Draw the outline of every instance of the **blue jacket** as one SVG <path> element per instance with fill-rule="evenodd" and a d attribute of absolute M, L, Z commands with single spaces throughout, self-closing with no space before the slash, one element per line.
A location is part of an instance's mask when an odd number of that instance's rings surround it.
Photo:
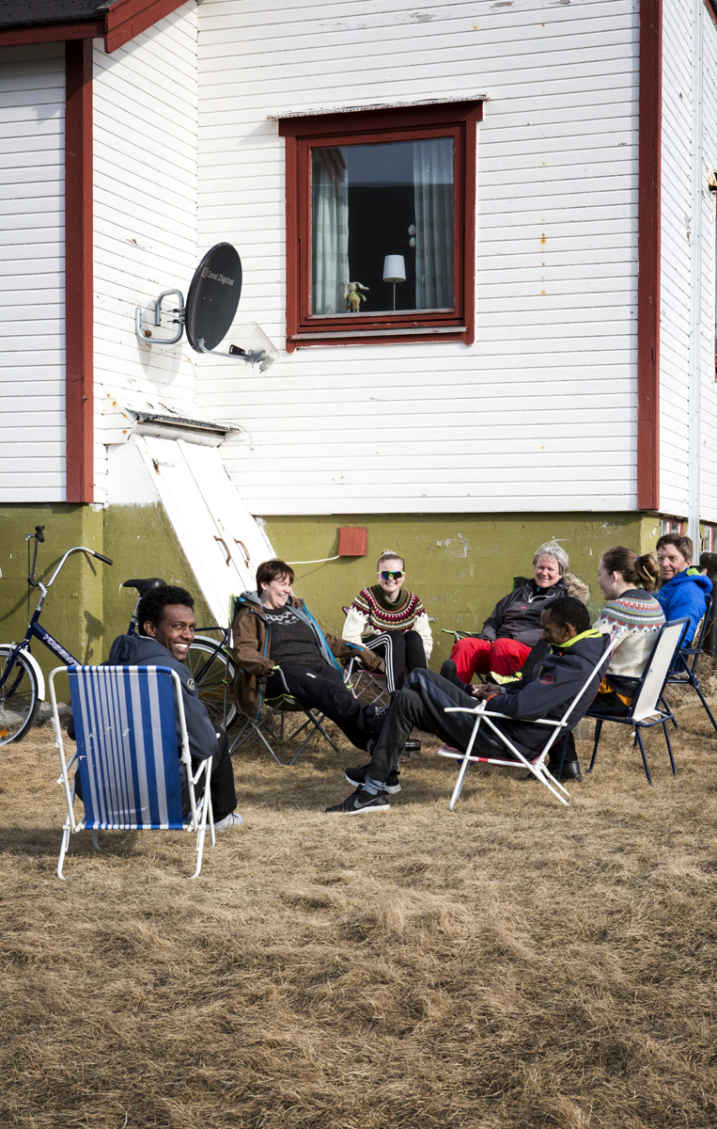
<path fill-rule="evenodd" d="M 114 640 L 109 653 L 108 663 L 112 665 L 159 665 L 169 667 L 178 674 L 182 685 L 182 695 L 190 752 L 194 759 L 204 759 L 216 753 L 217 735 L 206 708 L 200 698 L 190 671 L 183 663 L 174 658 L 168 650 L 153 638 L 137 635 L 121 635 Z"/>
<path fill-rule="evenodd" d="M 663 609 L 667 621 L 688 617 L 689 621 L 682 643 L 683 646 L 692 641 L 696 628 L 706 609 L 708 600 L 713 588 L 712 581 L 706 576 L 685 569 L 661 587 L 655 595 Z"/>

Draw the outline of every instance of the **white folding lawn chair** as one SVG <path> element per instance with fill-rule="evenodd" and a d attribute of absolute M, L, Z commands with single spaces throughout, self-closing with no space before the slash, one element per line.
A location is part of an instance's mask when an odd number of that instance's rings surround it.
<path fill-rule="evenodd" d="M 196 834 L 196 868 L 191 877 L 197 877 L 201 870 L 206 827 L 208 823 L 212 846 L 215 840 L 210 788 L 212 757 L 203 760 L 195 771 L 192 767 L 179 677 L 175 671 L 162 666 L 75 666 L 54 668 L 49 680 L 54 725 L 61 766 L 59 782 L 64 786 L 67 809 L 57 869 L 58 877 L 63 878 L 63 864 L 72 831 L 90 830 L 96 848 L 98 830 L 185 830 Z M 77 749 L 68 761 L 56 703 L 55 678 L 61 673 L 68 675 Z M 188 814 L 184 816 L 180 760 L 186 772 Z M 77 781 L 85 814 L 79 817 L 74 814 Z M 203 782 L 203 795 L 197 800 L 199 782 Z"/>
<path fill-rule="evenodd" d="M 594 766 L 603 725 L 607 721 L 632 727 L 634 737 L 633 743 L 639 747 L 647 782 L 653 784 L 641 730 L 660 726 L 663 731 L 672 772 L 676 776 L 676 766 L 668 730 L 668 722 L 675 720 L 671 709 L 664 698 L 664 688 L 669 678 L 680 644 L 688 623 L 687 617 L 664 624 L 660 630 L 629 709 L 623 716 L 601 711 L 599 700 L 591 706 L 587 716 L 596 721 L 592 757 L 587 771 L 592 772 Z"/>
<path fill-rule="evenodd" d="M 461 712 L 475 715 L 475 721 L 465 752 L 444 746 L 438 750 L 438 754 L 461 762 L 449 805 L 449 810 L 453 811 L 460 796 L 469 764 L 487 764 L 516 769 L 527 769 L 566 807 L 570 802 L 570 796 L 563 784 L 556 779 L 547 768 L 547 758 L 553 746 L 568 734 L 588 709 L 598 689 L 601 673 L 606 667 L 612 652 L 622 637 L 617 635 L 612 637 L 602 655 L 560 718 L 520 719 L 522 723 L 529 723 L 546 729 L 546 740 L 540 752 L 532 759 L 528 759 L 495 721 L 513 722 L 518 719 L 486 708 L 487 702 L 482 702 L 475 707 L 447 707 L 445 712 Z M 472 754 L 483 723 L 490 731 L 493 739 L 506 747 L 506 756 Z"/>

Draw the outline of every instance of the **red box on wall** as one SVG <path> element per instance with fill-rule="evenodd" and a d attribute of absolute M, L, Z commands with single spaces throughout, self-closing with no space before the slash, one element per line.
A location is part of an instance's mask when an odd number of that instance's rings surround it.
<path fill-rule="evenodd" d="M 365 556 L 367 552 L 367 527 L 340 527 L 338 531 L 338 555 L 341 557 L 358 557 Z"/>

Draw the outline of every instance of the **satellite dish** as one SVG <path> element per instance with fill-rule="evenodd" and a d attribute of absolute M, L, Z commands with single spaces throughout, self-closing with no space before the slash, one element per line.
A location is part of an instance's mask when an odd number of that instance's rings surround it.
<path fill-rule="evenodd" d="M 226 335 L 236 315 L 242 288 L 242 268 L 239 254 L 230 243 L 222 242 L 215 245 L 204 255 L 195 271 L 190 284 L 186 305 L 181 290 L 164 290 L 152 305 L 153 318 L 149 325 L 145 319 L 145 310 L 141 307 L 135 308 L 135 333 L 143 344 L 172 345 L 179 341 L 185 328 L 189 343 L 194 350 L 203 353 L 212 352 Z M 216 355 L 236 357 L 248 363 L 258 363 L 262 372 L 275 360 L 276 350 L 263 348 L 252 349 L 230 344 L 228 351 Z M 156 328 L 167 327 L 167 321 L 177 327 L 170 338 L 155 336 Z M 174 296 L 177 305 L 167 306 L 164 300 Z"/>
<path fill-rule="evenodd" d="M 223 242 L 215 245 L 205 254 L 195 271 L 189 288 L 185 312 L 185 327 L 188 340 L 194 350 L 200 352 L 211 351 L 222 341 L 234 319 L 241 294 L 242 280 L 241 260 L 235 248 L 229 243 Z"/>

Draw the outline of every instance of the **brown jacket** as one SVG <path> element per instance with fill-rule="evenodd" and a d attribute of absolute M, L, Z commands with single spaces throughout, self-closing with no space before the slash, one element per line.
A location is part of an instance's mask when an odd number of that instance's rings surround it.
<path fill-rule="evenodd" d="M 263 682 L 276 666 L 271 657 L 271 631 L 267 624 L 262 606 L 255 593 L 245 592 L 237 600 L 232 627 L 233 649 L 238 670 L 237 697 L 239 708 L 246 715 L 252 717 L 258 712 L 263 696 Z M 376 653 L 364 647 L 360 647 L 323 632 L 302 601 L 294 597 L 290 602 L 301 618 L 311 626 L 316 636 L 318 654 L 330 665 L 340 667 L 336 660 L 360 656 L 362 663 L 369 669 L 378 670 L 382 661 Z"/>

